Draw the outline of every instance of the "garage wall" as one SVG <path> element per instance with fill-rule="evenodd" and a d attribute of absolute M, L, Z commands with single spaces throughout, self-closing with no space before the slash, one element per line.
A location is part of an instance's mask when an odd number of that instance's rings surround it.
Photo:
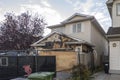
<path fill-rule="evenodd" d="M 59 71 L 63 70 L 70 69 L 75 65 L 77 64 L 77 54 L 75 52 L 65 51 L 43 51 L 39 52 L 39 55 L 46 56 L 56 56 L 56 70 Z"/>

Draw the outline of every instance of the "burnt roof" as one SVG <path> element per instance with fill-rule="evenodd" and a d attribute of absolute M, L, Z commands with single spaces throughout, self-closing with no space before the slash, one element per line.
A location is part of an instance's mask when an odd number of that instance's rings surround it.
<path fill-rule="evenodd" d="M 107 33 L 107 35 L 111 35 L 120 34 L 120 27 L 110 27 Z"/>

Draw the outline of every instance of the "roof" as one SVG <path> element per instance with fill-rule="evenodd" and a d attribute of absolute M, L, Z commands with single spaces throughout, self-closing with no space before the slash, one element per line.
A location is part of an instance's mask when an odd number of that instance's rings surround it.
<path fill-rule="evenodd" d="M 63 24 L 57 24 L 55 25 L 48 26 L 46 27 L 51 29 L 52 28 L 61 27 L 65 25 Z"/>
<path fill-rule="evenodd" d="M 120 27 L 110 27 L 107 33 L 107 35 L 111 35 L 120 34 Z"/>
<path fill-rule="evenodd" d="M 113 3 L 114 0 L 108 0 L 106 3 L 106 4 L 110 4 Z"/>
<path fill-rule="evenodd" d="M 112 5 L 114 0 L 109 0 L 106 2 L 108 9 L 109 12 L 111 17 L 112 17 Z"/>
<path fill-rule="evenodd" d="M 92 16 L 83 14 L 77 13 L 74 14 L 62 22 L 60 23 L 65 23 L 72 19 L 73 17 L 78 16 L 85 17 L 87 19 L 92 18 L 90 17 L 94 17 Z"/>
<path fill-rule="evenodd" d="M 76 42 L 65 42 L 65 44 L 84 44 L 94 47 L 94 45 L 91 45 L 93 44 L 86 42 L 88 41 L 80 41 Z"/>
<path fill-rule="evenodd" d="M 65 20 L 63 21 L 59 24 L 48 26 L 46 27 L 52 29 L 53 28 L 65 26 L 65 24 L 74 23 L 74 22 L 83 21 L 89 20 L 94 18 L 94 16 L 87 15 L 78 13 L 76 13 L 74 14 Z M 71 19 L 75 17 L 76 16 L 84 17 L 84 19 L 79 19 L 72 21 L 70 21 Z"/>
<path fill-rule="evenodd" d="M 90 43 L 86 41 L 81 39 L 81 40 L 77 38 L 63 33 L 57 32 L 53 32 L 51 33 L 38 41 L 32 44 L 31 46 L 38 46 L 39 43 L 52 35 L 56 33 L 57 34 L 65 36 L 74 40 L 77 42 L 81 43 L 82 45 L 82 43 L 93 47 L 93 46 L 95 46 Z"/>
<path fill-rule="evenodd" d="M 94 16 L 86 15 L 78 13 L 76 13 L 74 14 L 67 19 L 62 22 L 61 23 L 61 24 L 54 25 L 50 26 L 47 27 L 51 29 L 53 28 L 62 27 L 66 26 L 65 25 L 65 24 L 77 22 L 82 21 L 91 20 L 91 21 L 95 26 L 96 24 L 96 28 L 105 36 L 105 31 L 103 29 Z M 86 17 L 83 19 L 79 19 L 72 21 L 68 21 L 71 19 L 75 17 L 75 16 Z"/>

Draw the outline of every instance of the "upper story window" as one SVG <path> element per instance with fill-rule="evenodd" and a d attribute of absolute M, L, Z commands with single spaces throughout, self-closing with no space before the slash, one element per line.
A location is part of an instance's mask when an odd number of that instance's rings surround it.
<path fill-rule="evenodd" d="M 73 33 L 76 33 L 81 32 L 81 23 L 75 23 L 77 24 L 73 24 Z"/>
<path fill-rule="evenodd" d="M 117 6 L 117 15 L 119 15 L 120 17 L 120 3 L 118 3 Z"/>

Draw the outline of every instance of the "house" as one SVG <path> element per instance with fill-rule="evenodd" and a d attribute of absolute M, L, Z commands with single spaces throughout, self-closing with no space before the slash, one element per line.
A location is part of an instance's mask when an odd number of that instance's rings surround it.
<path fill-rule="evenodd" d="M 64 21 L 59 24 L 51 26 L 48 26 L 48 28 L 50 28 L 52 33 L 40 40 L 32 44 L 31 47 L 32 45 L 35 49 L 40 50 L 39 55 L 49 56 L 53 55 L 51 56 L 55 55 L 57 60 L 57 71 L 62 70 L 70 68 L 74 65 L 76 65 L 78 61 L 78 51 L 76 50 L 80 49 L 80 62 L 85 65 L 89 67 L 95 66 L 99 66 L 102 64 L 103 56 L 108 54 L 107 53 L 108 48 L 107 46 L 108 42 L 106 37 L 105 34 L 104 30 L 102 29 L 100 25 L 97 21 L 94 16 L 85 15 L 83 14 L 76 13 Z"/>
<path fill-rule="evenodd" d="M 107 5 L 112 21 L 112 27 L 110 27 L 107 33 L 107 37 L 109 40 L 109 66 L 110 64 L 109 69 L 109 73 L 120 73 L 120 21 L 119 23 L 120 19 L 120 0 L 109 0 L 107 1 Z"/>

